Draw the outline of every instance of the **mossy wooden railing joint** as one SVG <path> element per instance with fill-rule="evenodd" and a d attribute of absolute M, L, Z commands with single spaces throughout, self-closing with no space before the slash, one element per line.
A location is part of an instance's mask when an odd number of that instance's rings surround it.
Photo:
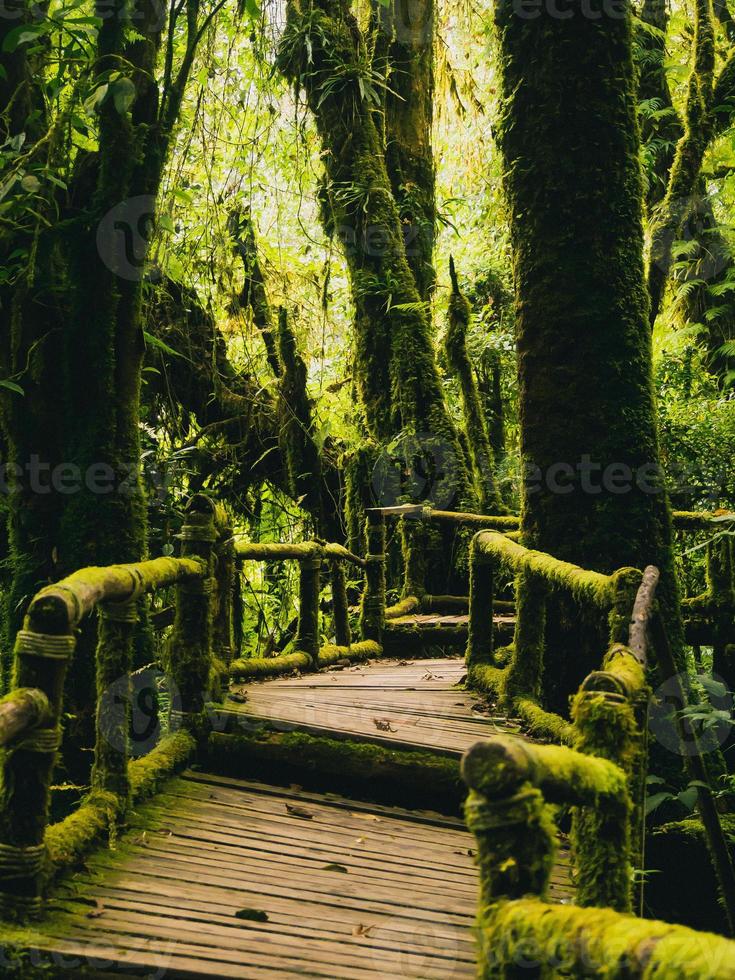
<path fill-rule="evenodd" d="M 382 645 L 385 622 L 386 596 L 386 573 L 385 566 L 386 530 L 383 515 L 378 511 L 369 511 L 367 519 L 367 552 L 365 560 L 365 578 L 366 582 L 361 605 L 360 627 L 363 640 L 370 640 Z"/>
<path fill-rule="evenodd" d="M 190 501 L 186 514 L 186 521 L 178 537 L 181 542 L 181 556 L 197 561 L 201 573 L 177 584 L 176 609 L 169 664 L 174 688 L 172 703 L 172 727 L 181 725 L 197 737 L 204 737 L 205 714 L 204 707 L 212 692 L 213 622 L 213 597 L 216 585 L 214 574 L 214 547 L 218 537 L 215 522 L 215 505 L 206 497 L 198 494 Z"/>

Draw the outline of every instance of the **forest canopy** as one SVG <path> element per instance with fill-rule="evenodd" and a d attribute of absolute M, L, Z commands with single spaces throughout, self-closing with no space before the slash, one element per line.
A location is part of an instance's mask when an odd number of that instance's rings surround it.
<path fill-rule="evenodd" d="M 498 137 L 502 106 L 494 6 L 461 2 L 257 3 L 146 0 L 36 4 L 7 0 L 2 20 L 0 240 L 2 445 L 8 525 L 5 571 L 9 633 L 36 587 L 81 565 L 170 552 L 180 502 L 193 490 L 212 490 L 229 506 L 238 524 L 270 539 L 314 533 L 358 544 L 360 507 L 425 500 L 439 507 L 518 511 L 522 483 L 510 227 Z M 735 504 L 735 346 L 733 239 L 733 22 L 725 3 L 665 4 L 647 0 L 633 16 L 633 48 L 661 452 L 675 507 L 715 510 Z M 105 487 L 106 467 L 130 493 L 95 495 L 100 506 L 90 517 L 88 482 Z M 32 495 L 26 483 L 49 481 L 53 472 L 65 492 Z M 109 533 L 111 519 L 126 525 L 123 535 Z"/>

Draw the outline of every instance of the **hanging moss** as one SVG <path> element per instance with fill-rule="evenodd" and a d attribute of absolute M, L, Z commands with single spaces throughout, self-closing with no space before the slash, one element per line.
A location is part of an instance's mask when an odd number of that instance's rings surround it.
<path fill-rule="evenodd" d="M 432 344 L 429 320 L 406 257 L 400 215 L 392 192 L 372 106 L 377 80 L 363 37 L 347 0 L 318 0 L 314 5 L 292 0 L 287 5 L 287 25 L 279 48 L 278 65 L 288 79 L 303 88 L 322 142 L 332 224 L 343 240 L 356 310 L 355 373 L 369 431 L 376 440 L 386 442 L 401 433 L 427 434 L 426 452 L 453 456 L 450 491 L 457 502 L 466 498 L 469 486 L 456 431 L 448 413 Z"/>

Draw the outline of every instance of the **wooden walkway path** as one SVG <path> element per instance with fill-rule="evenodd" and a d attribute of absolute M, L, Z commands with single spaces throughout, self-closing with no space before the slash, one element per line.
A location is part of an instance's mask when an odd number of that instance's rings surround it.
<path fill-rule="evenodd" d="M 433 813 L 389 807 L 188 770 L 140 809 L 115 849 L 93 853 L 82 871 L 63 882 L 51 902 L 51 915 L 24 944 L 53 975 L 204 977 L 283 980 L 308 977 L 336 980 L 456 980 L 476 974 L 473 929 L 477 898 L 474 841 L 461 820 Z M 324 731 L 342 737 L 440 751 L 455 758 L 478 739 L 517 729 L 492 715 L 478 697 L 456 686 L 465 671 L 461 660 L 390 661 L 243 686 L 245 703 L 230 702 L 229 718 L 256 727 L 265 720 L 282 727 Z M 552 878 L 552 896 L 566 902 L 571 896 L 567 854 L 563 850 Z"/>
<path fill-rule="evenodd" d="M 309 675 L 238 685 L 233 688 L 234 701 L 230 700 L 222 714 L 239 716 L 233 719 L 244 731 L 265 721 L 283 730 L 292 728 L 313 733 L 415 749 L 430 749 L 437 753 L 458 757 L 477 741 L 498 734 L 519 734 L 520 728 L 504 718 L 495 716 L 488 710 L 484 699 L 457 686 L 465 674 L 463 659 L 418 660 L 381 660 L 370 664 L 322 671 L 318 676 Z"/>
<path fill-rule="evenodd" d="M 87 870 L 72 879 L 54 903 L 55 914 L 36 946 L 65 956 L 68 964 L 94 961 L 101 970 L 125 965 L 144 974 L 160 970 L 159 976 L 270 978 L 320 977 L 361 980 L 410 977 L 443 980 L 474 976 L 473 924 L 477 884 L 472 858 L 472 839 L 460 820 L 360 803 L 190 772 L 141 809 L 135 826 L 115 852 L 98 853 L 87 862 Z"/>

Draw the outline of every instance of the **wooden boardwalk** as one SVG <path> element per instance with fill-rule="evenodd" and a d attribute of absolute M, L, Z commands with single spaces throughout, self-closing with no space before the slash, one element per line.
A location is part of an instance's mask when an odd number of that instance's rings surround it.
<path fill-rule="evenodd" d="M 140 809 L 115 849 L 95 852 L 81 871 L 62 883 L 52 900 L 50 916 L 24 944 L 51 975 L 202 977 L 284 980 L 307 977 L 335 980 L 453 980 L 476 975 L 473 924 L 477 899 L 474 841 L 461 820 L 432 813 L 384 806 L 188 770 Z M 344 737 L 440 751 L 455 757 L 478 739 L 517 729 L 488 712 L 482 700 L 456 686 L 465 671 L 461 660 L 391 661 L 244 686 L 245 703 L 232 702 L 227 714 L 251 727 L 267 721 L 284 727 L 324 731 Z M 567 902 L 571 896 L 568 854 L 563 849 L 552 877 L 552 898 Z"/>
<path fill-rule="evenodd" d="M 87 870 L 71 880 L 54 902 L 55 915 L 35 942 L 55 963 L 62 954 L 70 972 L 89 963 L 110 972 L 125 964 L 130 971 L 169 977 L 322 978 L 435 978 L 441 980 L 474 976 L 473 924 L 477 883 L 472 858 L 473 840 L 459 820 L 189 772 L 140 811 L 135 826 L 116 851 L 99 853 L 87 861 Z"/>
<path fill-rule="evenodd" d="M 238 685 L 232 690 L 235 698 L 246 697 L 244 702 L 229 700 L 223 714 L 237 715 L 233 729 L 239 724 L 244 730 L 265 721 L 281 729 L 296 728 L 303 731 L 414 749 L 429 749 L 442 754 L 459 756 L 477 741 L 498 734 L 519 734 L 518 726 L 488 711 L 484 699 L 457 686 L 465 674 L 464 661 L 460 658 L 435 660 L 381 660 L 371 664 L 322 671 L 318 676 L 309 675 Z"/>

